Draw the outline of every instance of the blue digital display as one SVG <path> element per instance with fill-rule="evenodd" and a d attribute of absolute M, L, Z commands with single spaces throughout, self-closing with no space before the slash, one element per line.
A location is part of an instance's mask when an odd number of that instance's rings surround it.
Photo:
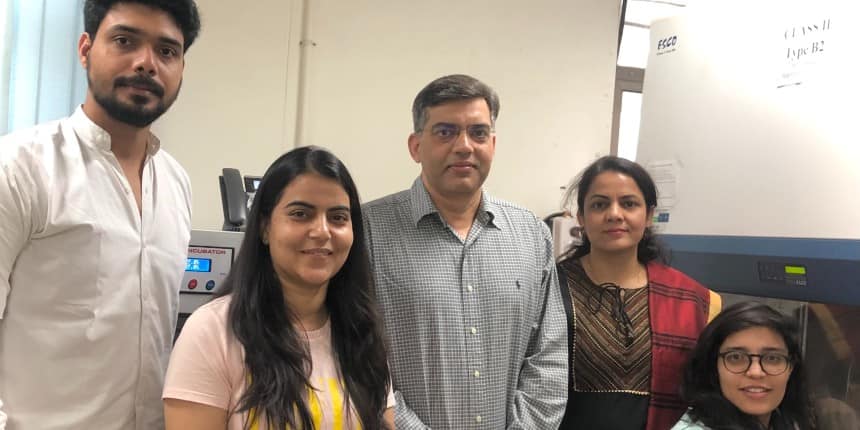
<path fill-rule="evenodd" d="M 187 262 L 185 272 L 211 272 L 211 259 L 193 258 L 187 258 Z"/>

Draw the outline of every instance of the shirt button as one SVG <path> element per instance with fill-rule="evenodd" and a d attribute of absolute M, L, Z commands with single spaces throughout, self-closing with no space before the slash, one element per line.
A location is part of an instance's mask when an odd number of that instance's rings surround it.
<path fill-rule="evenodd" d="M 478 423 L 480 423 L 482 421 L 482 417 L 479 415 L 475 417 L 475 421 Z"/>
<path fill-rule="evenodd" d="M 480 372 L 477 370 L 475 370 L 474 373 L 474 377 L 477 378 L 480 376 Z"/>
<path fill-rule="evenodd" d="M 474 327 L 472 327 L 471 330 L 470 330 L 473 335 L 476 335 L 477 333 L 477 329 Z"/>
<path fill-rule="evenodd" d="M 467 291 L 472 292 L 473 290 L 473 289 L 472 285 L 467 285 Z"/>

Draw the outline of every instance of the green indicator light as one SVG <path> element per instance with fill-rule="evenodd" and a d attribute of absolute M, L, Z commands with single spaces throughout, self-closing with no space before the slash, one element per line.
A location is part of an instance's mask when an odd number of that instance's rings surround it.
<path fill-rule="evenodd" d="M 785 272 L 786 274 L 797 275 L 806 275 L 806 268 L 803 266 L 792 266 L 786 265 L 785 268 Z"/>

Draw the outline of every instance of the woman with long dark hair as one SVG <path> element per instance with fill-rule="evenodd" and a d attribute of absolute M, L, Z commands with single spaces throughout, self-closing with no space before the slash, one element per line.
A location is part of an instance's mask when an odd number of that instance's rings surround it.
<path fill-rule="evenodd" d="M 583 229 L 582 243 L 571 247 L 558 264 L 560 285 L 568 318 L 570 372 L 567 407 L 560 429 L 666 430 L 675 424 L 686 408 L 677 393 L 682 366 L 699 333 L 720 307 L 719 297 L 684 274 L 665 265 L 665 253 L 652 231 L 652 221 L 657 203 L 657 188 L 646 170 L 634 162 L 614 156 L 605 156 L 593 162 L 574 180 L 567 197 L 568 203 L 575 199 L 577 220 Z"/>
<path fill-rule="evenodd" d="M 702 333 L 684 372 L 682 391 L 683 398 L 690 403 L 691 407 L 672 430 L 810 430 L 815 428 L 811 401 L 806 388 L 805 373 L 798 337 L 797 327 L 793 319 L 763 304 L 752 302 L 744 302 L 728 307 L 709 324 Z"/>
<path fill-rule="evenodd" d="M 393 429 L 393 403 L 382 328 L 371 289 L 371 278 L 357 190 L 346 167 L 332 153 L 316 147 L 302 147 L 288 152 L 273 163 L 262 178 L 249 215 L 241 250 L 218 298 L 196 310 L 183 327 L 171 357 L 164 390 L 165 416 L 167 430 L 220 429 Z"/>

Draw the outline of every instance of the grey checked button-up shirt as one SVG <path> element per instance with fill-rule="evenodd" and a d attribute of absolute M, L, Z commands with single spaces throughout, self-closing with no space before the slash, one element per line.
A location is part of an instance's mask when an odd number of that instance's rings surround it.
<path fill-rule="evenodd" d="M 376 280 L 376 292 L 391 345 L 390 365 L 397 399 L 396 420 L 397 429 L 557 429 L 564 412 L 567 398 L 568 373 L 566 324 L 553 257 L 549 229 L 531 212 L 483 193 L 481 205 L 465 242 L 442 220 L 419 177 L 410 189 L 363 205 L 365 227 Z"/>

